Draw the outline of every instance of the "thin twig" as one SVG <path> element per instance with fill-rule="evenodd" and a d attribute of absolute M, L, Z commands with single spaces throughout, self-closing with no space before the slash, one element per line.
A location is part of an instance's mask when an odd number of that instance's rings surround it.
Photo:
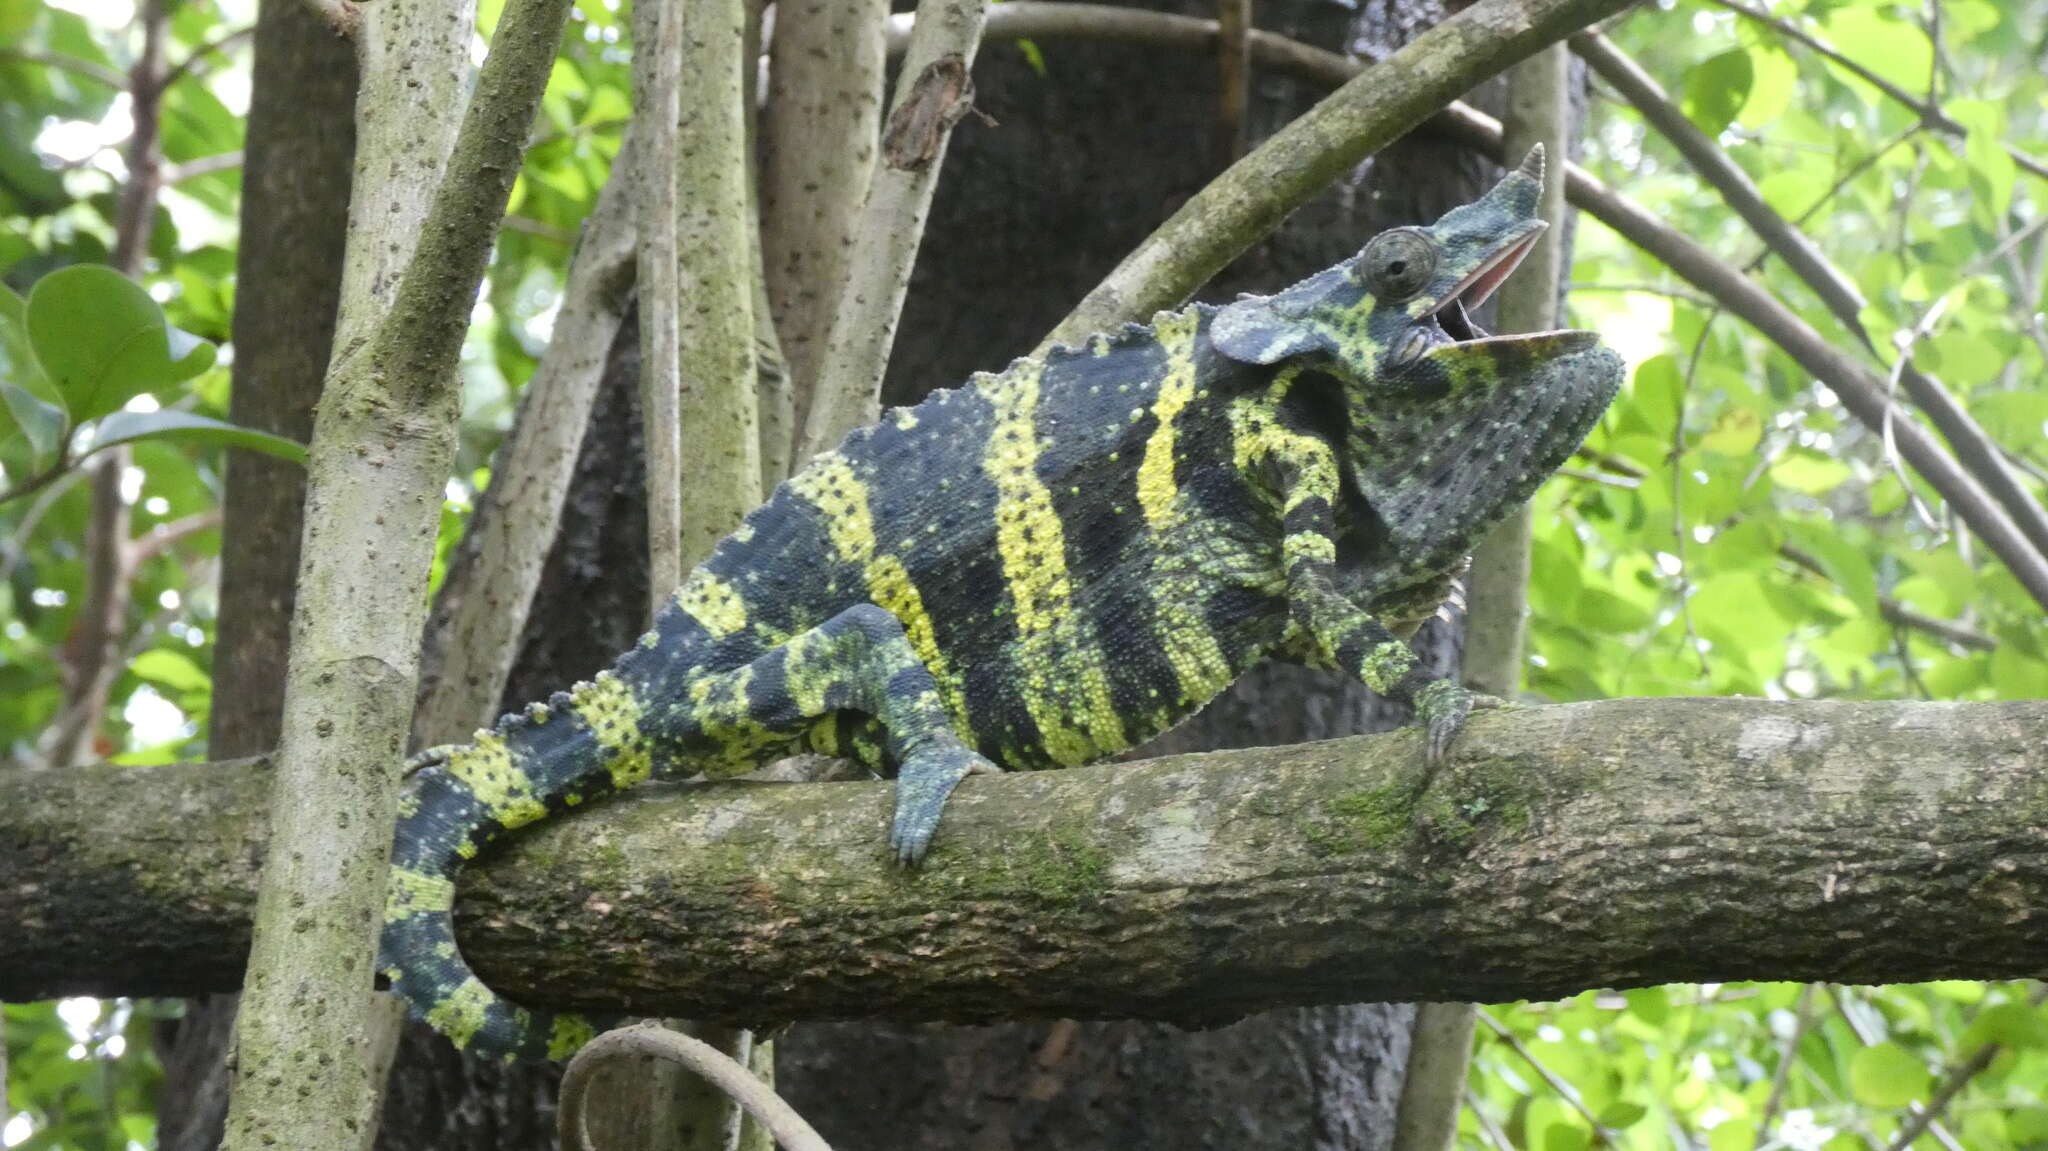
<path fill-rule="evenodd" d="M 1942 641 L 1967 650 L 1991 652 L 1999 646 L 1999 640 L 1953 621 L 1931 617 L 1910 608 L 1889 596 L 1879 596 L 1876 601 L 1881 618 L 1892 624 L 1923 632 Z M 1831 578 L 1817 558 L 1793 545 L 1785 544 L 1778 548 L 1780 556 L 1800 568 L 1823 579 Z"/>
<path fill-rule="evenodd" d="M 1634 477 L 1565 466 L 1557 469 L 1555 475 L 1623 490 L 1640 490 L 1642 479 Z"/>
<path fill-rule="evenodd" d="M 1638 293 L 1662 296 L 1682 301 L 1698 307 L 1707 308 L 1712 306 L 1712 299 L 1699 293 L 1676 287 L 1640 282 L 1569 281 L 1565 287 L 1571 292 L 1622 293 Z"/>
<path fill-rule="evenodd" d="M 1771 1088 L 1757 1123 L 1754 1147 L 1760 1150 L 1769 1140 L 1769 1128 L 1782 1104 L 1790 1070 L 1798 1062 L 1796 1055 L 1798 1046 L 1811 1025 L 1813 1017 L 1812 1006 L 1817 986 L 1810 983 L 1803 988 L 1795 1009 L 1794 1026 L 1780 1046 L 1778 1063 L 1774 1070 Z"/>
<path fill-rule="evenodd" d="M 38 498 L 15 524 L 14 529 L 0 548 L 0 584 L 6 583 L 26 556 L 28 541 L 41 520 L 55 503 L 70 487 L 82 480 L 86 473 L 80 469 L 66 467 L 62 469 L 53 469 L 52 479 L 45 484 Z M 4 497 L 0 497 L 0 503 L 6 502 Z"/>
<path fill-rule="evenodd" d="M 1831 983 L 1826 985 L 1829 994 L 1836 1006 L 1838 1012 L 1861 1044 L 1865 1047 L 1875 1046 L 1884 1040 L 1871 1031 L 1852 1005 L 1857 1002 L 1850 997 L 1847 987 Z M 1964 1151 L 1953 1136 L 1931 1113 L 1923 1126 L 1924 1133 L 1930 1134 L 1949 1151 Z"/>
<path fill-rule="evenodd" d="M 1217 0 L 1218 30 L 1217 56 L 1218 114 L 1213 128 L 1217 170 L 1222 170 L 1242 155 L 1247 145 L 1251 62 L 1249 35 L 1252 22 L 1252 0 Z"/>
<path fill-rule="evenodd" d="M 1974 1077 L 1984 1071 L 2003 1049 L 2003 1043 L 1990 1039 L 1977 1048 L 1967 1059 L 1953 1066 L 1925 1105 L 1915 1108 L 1888 1146 L 1887 1151 L 1905 1151 L 1939 1116 Z M 2039 1007 L 2048 997 L 2048 985 L 2041 985 L 2028 998 L 2029 1007 Z"/>
<path fill-rule="evenodd" d="M 166 187 L 216 172 L 231 170 L 240 167 L 244 161 L 244 153 L 240 149 L 201 157 L 180 164 L 168 164 L 164 166 L 162 180 Z"/>
<path fill-rule="evenodd" d="M 1700 675 L 1704 678 L 1711 674 L 1705 648 L 1697 631 L 1690 609 L 1691 590 L 1684 509 L 1683 484 L 1688 473 L 1683 464 L 1683 456 L 1687 448 L 1685 433 L 1687 403 L 1706 342 L 1721 311 L 1717 304 L 1705 318 L 1689 355 L 1681 386 L 1675 399 L 1676 405 L 1668 462 L 1671 479 L 1672 512 L 1678 585 L 1676 596 L 1686 644 L 1699 662 Z"/>
<path fill-rule="evenodd" d="M 180 61 L 169 69 L 164 76 L 164 86 L 168 88 L 187 75 L 194 73 L 201 62 L 232 47 L 241 41 L 251 37 L 255 31 L 255 25 L 247 25 L 228 32 L 213 40 L 194 49 Z"/>
<path fill-rule="evenodd" d="M 1480 1099 L 1468 1089 L 1464 1094 L 1465 1105 L 1473 1112 L 1476 1124 L 1489 1145 L 1497 1151 L 1514 1151 L 1514 1145 L 1497 1122 L 1484 1108 Z"/>
<path fill-rule="evenodd" d="M 502 223 L 506 230 L 537 237 L 567 246 L 574 247 L 579 240 L 576 232 L 524 216 L 507 215 Z"/>
<path fill-rule="evenodd" d="M 1611 1145 L 1618 1141 L 1619 1133 L 1603 1124 L 1590 1110 L 1575 1087 L 1550 1069 L 1526 1047 L 1512 1031 L 1500 1022 L 1485 1007 L 1477 1009 L 1477 1017 L 1507 1046 L 1544 1080 L 1547 1085 L 1591 1126 L 1596 1140 L 1605 1145 Z"/>
<path fill-rule="evenodd" d="M 193 535 L 220 527 L 222 520 L 222 510 L 217 508 L 192 514 L 177 520 L 155 525 L 149 532 L 127 541 L 124 561 L 131 571 L 142 563 L 160 554 Z"/>
<path fill-rule="evenodd" d="M 591 1078 L 605 1064 L 626 1059 L 659 1059 L 684 1066 L 725 1094 L 770 1131 L 784 1151 L 831 1151 L 830 1146 L 787 1102 L 757 1079 L 743 1065 L 697 1038 L 646 1023 L 607 1032 L 582 1048 L 569 1063 L 561 1082 L 558 1118 L 560 1139 L 564 1147 L 592 1151 L 584 1117 Z"/>

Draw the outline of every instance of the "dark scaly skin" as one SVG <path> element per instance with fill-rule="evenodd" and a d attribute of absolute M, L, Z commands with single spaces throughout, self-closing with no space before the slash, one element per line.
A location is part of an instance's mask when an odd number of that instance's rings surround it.
<path fill-rule="evenodd" d="M 848 755 L 897 776 L 892 852 L 905 863 L 923 857 L 954 785 L 973 772 L 1072 766 L 1105 758 L 1177 724 L 1268 654 L 1343 669 L 1385 696 L 1415 704 L 1432 764 L 1442 756 L 1474 702 L 1459 684 L 1423 677 L 1403 636 L 1438 603 L 1471 544 L 1565 460 L 1613 398 L 1622 364 L 1588 332 L 1476 339 L 1458 302 L 1483 296 L 1534 238 L 1541 158 L 1429 228 L 1384 233 L 1351 260 L 1278 294 L 1168 313 L 891 412 L 788 480 L 683 583 L 637 646 L 596 679 L 504 720 L 469 745 L 425 753 L 403 797 L 379 968 L 421 1016 L 470 1052 L 507 1058 L 564 1057 L 592 1034 L 592 1021 L 512 1006 L 475 979 L 455 946 L 450 915 L 459 866 L 502 833 L 650 777 L 732 776 L 801 749 Z"/>

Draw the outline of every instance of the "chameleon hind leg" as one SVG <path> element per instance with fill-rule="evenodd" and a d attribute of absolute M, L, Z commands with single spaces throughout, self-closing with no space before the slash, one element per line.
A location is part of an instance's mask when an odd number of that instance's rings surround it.
<path fill-rule="evenodd" d="M 879 723 L 885 757 L 898 765 L 891 850 L 900 862 L 915 863 L 926 853 L 949 794 L 966 775 L 999 771 L 965 744 L 951 724 L 933 677 L 914 651 L 897 617 L 874 604 L 858 604 L 734 671 L 706 676 L 689 686 L 678 760 L 699 762 L 711 776 L 742 773 L 827 724 L 836 728 L 844 711 L 865 714 Z"/>

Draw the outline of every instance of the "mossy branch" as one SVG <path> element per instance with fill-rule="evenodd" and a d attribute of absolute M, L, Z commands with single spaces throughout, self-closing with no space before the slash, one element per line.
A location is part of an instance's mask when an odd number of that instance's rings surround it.
<path fill-rule="evenodd" d="M 1282 1004 L 1551 997 L 1597 986 L 1753 978 L 1862 982 L 2013 977 L 2037 972 L 2048 920 L 2048 704 L 1772 703 L 1733 699 L 1600 702 L 1476 715 L 1447 767 L 1425 782 L 1413 733 L 967 781 L 923 870 L 897 870 L 885 851 L 890 789 L 879 782 L 653 788 L 543 824 L 464 876 L 458 914 L 465 948 L 486 980 L 529 1000 L 746 1022 L 843 1017 L 972 1020 L 1052 1015 L 1217 1021 Z M 235 986 L 264 838 L 261 765 L 100 767 L 0 781 L 0 923 L 0 998 L 194 993 Z"/>

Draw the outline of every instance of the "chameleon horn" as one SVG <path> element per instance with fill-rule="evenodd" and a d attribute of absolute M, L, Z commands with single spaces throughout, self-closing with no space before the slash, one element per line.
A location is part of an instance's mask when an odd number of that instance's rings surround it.
<path fill-rule="evenodd" d="M 1528 176 L 1540 183 L 1544 180 L 1545 158 L 1544 148 L 1541 143 L 1536 143 L 1516 170 L 1521 174 Z"/>

